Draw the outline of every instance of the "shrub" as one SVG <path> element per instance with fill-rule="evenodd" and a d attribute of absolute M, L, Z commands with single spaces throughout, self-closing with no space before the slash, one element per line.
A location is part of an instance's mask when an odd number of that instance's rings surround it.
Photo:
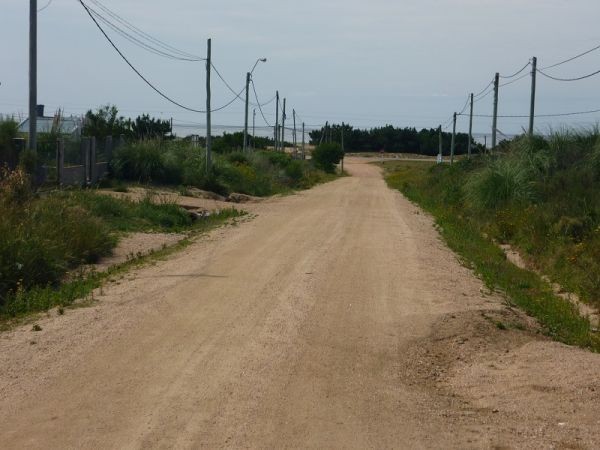
<path fill-rule="evenodd" d="M 486 209 L 502 207 L 512 201 L 521 202 L 527 202 L 533 200 L 534 196 L 534 190 L 529 170 L 523 167 L 516 161 L 508 159 L 501 159 L 492 162 L 486 167 L 481 170 L 476 172 L 470 177 L 465 185 L 465 195 L 469 204 L 477 209 Z"/>
<path fill-rule="evenodd" d="M 338 164 L 343 157 L 344 153 L 340 145 L 336 143 L 325 143 L 318 146 L 312 153 L 312 158 L 316 166 L 327 173 L 335 173 L 335 165 Z"/>
<path fill-rule="evenodd" d="M 146 182 L 154 181 L 159 182 L 165 181 L 167 171 L 165 169 L 165 161 L 160 143 L 156 141 L 138 141 L 121 146 L 115 151 L 112 163 L 113 170 L 117 178 L 135 181 Z M 176 178 L 181 174 L 177 173 L 169 173 L 170 177 Z M 172 182 L 176 185 L 181 180 L 173 179 Z"/>

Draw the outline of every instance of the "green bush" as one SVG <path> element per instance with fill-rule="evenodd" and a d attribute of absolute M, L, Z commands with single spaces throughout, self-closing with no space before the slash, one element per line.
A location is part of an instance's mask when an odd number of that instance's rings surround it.
<path fill-rule="evenodd" d="M 481 209 L 497 208 L 505 205 L 512 201 L 526 202 L 531 201 L 534 197 L 534 191 L 532 182 L 528 168 L 522 167 L 518 161 L 507 159 L 500 159 L 492 162 L 486 167 L 472 175 L 465 186 L 466 198 L 469 203 L 476 208 Z"/>
<path fill-rule="evenodd" d="M 325 143 L 316 147 L 316 148 L 312 153 L 312 158 L 316 166 L 327 173 L 335 173 L 335 165 L 339 163 L 343 157 L 344 153 L 340 145 L 336 143 Z"/>

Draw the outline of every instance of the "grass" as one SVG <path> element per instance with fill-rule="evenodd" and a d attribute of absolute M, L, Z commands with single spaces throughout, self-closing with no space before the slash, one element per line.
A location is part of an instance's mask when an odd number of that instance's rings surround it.
<path fill-rule="evenodd" d="M 86 277 L 71 283 L 64 283 L 65 275 L 72 272 L 82 265 L 93 263 L 103 256 L 110 254 L 122 234 L 135 231 L 152 232 L 194 232 L 213 222 L 240 214 L 235 211 L 224 211 L 220 215 L 193 221 L 189 213 L 175 204 L 167 202 L 157 203 L 149 197 L 137 202 L 109 197 L 90 191 L 79 190 L 54 192 L 43 195 L 36 194 L 32 189 L 28 176 L 22 170 L 10 171 L 3 169 L 0 173 L 0 287 L 0 317 L 13 316 L 46 309 L 58 304 L 69 303 L 94 283 L 94 277 Z"/>
<path fill-rule="evenodd" d="M 295 160 L 289 155 L 277 152 L 259 151 L 244 153 L 234 151 L 213 154 L 213 164 L 211 170 L 207 170 L 206 165 L 205 150 L 182 141 L 154 141 L 150 140 L 130 143 L 116 150 L 112 163 L 113 175 L 117 180 L 175 186 L 187 186 L 215 192 L 225 196 L 233 192 L 263 197 L 286 192 L 297 189 L 305 189 L 329 179 L 329 174 L 315 166 L 313 161 Z"/>
<path fill-rule="evenodd" d="M 475 174 L 487 169 L 489 161 L 463 161 L 453 166 L 445 165 L 438 166 L 427 162 L 401 162 L 385 163 L 387 182 L 391 188 L 399 189 L 408 198 L 433 215 L 443 237 L 450 247 L 463 259 L 464 263 L 475 271 L 490 289 L 499 290 L 505 293 L 509 301 L 537 319 L 548 335 L 561 342 L 600 351 L 600 336 L 592 330 L 589 321 L 581 316 L 571 303 L 555 295 L 549 285 L 533 272 L 521 269 L 509 262 L 501 249 L 494 243 L 488 220 L 504 208 L 520 208 L 522 212 L 527 210 L 527 201 L 518 195 L 510 200 L 506 199 L 495 210 L 484 212 L 469 203 L 467 185 Z"/>
<path fill-rule="evenodd" d="M 27 290 L 21 289 L 6 299 L 5 303 L 0 308 L 0 331 L 7 329 L 26 318 L 33 313 L 47 311 L 57 306 L 58 315 L 64 314 L 65 307 L 72 307 L 76 305 L 86 305 L 93 300 L 93 292 L 100 287 L 107 281 L 119 276 L 132 268 L 141 266 L 149 262 L 162 259 L 190 245 L 197 236 L 225 223 L 230 220 L 243 215 L 245 213 L 232 209 L 222 211 L 218 214 L 207 217 L 195 223 L 188 236 L 174 245 L 150 253 L 146 255 L 135 257 L 123 263 L 110 267 L 106 272 L 85 272 L 81 271 L 70 281 L 53 286 L 37 286 Z"/>

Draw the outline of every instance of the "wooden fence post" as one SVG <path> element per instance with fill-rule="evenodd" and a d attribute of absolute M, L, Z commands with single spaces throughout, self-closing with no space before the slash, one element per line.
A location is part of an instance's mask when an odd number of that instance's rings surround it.
<path fill-rule="evenodd" d="M 64 173 L 64 139 L 62 138 L 57 139 L 56 156 L 56 161 L 57 185 L 60 186 L 62 185 Z"/>

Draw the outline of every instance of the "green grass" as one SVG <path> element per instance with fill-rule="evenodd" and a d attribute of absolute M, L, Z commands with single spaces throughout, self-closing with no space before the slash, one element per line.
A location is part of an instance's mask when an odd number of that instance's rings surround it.
<path fill-rule="evenodd" d="M 232 209 L 225 210 L 196 222 L 190 230 L 187 237 L 176 244 L 151 253 L 146 255 L 133 258 L 123 263 L 110 267 L 106 272 L 80 272 L 70 281 L 53 286 L 36 286 L 29 289 L 18 289 L 12 295 L 8 296 L 0 307 L 0 330 L 9 328 L 33 313 L 47 311 L 57 306 L 59 314 L 64 313 L 64 308 L 87 304 L 93 300 L 93 291 L 101 287 L 106 281 L 119 276 L 133 267 L 137 267 L 152 261 L 164 258 L 184 248 L 192 243 L 197 236 L 225 223 L 233 218 L 241 217 L 244 213 Z"/>
<path fill-rule="evenodd" d="M 400 190 L 408 198 L 432 214 L 440 228 L 440 233 L 448 244 L 463 260 L 465 264 L 473 269 L 482 279 L 489 288 L 504 292 L 511 303 L 519 307 L 532 316 L 538 319 L 547 334 L 559 341 L 600 351 L 600 336 L 592 331 L 589 321 L 581 316 L 572 304 L 554 294 L 550 286 L 535 273 L 518 268 L 507 260 L 503 252 L 492 240 L 492 236 L 486 232 L 486 216 L 479 211 L 470 210 L 465 198 L 465 183 L 471 174 L 481 169 L 484 162 L 465 161 L 452 167 L 447 165 L 439 166 L 424 162 L 401 162 L 387 163 L 383 165 L 386 169 L 386 179 L 390 187 Z"/>
<path fill-rule="evenodd" d="M 116 180 L 174 186 L 191 186 L 215 192 L 225 196 L 233 192 L 263 197 L 311 187 L 329 178 L 327 174 L 315 165 L 314 161 L 293 160 L 290 155 L 278 152 L 266 151 L 257 151 L 246 154 L 234 151 L 213 154 L 213 164 L 211 170 L 207 170 L 206 163 L 205 150 L 182 141 L 143 141 L 128 144 L 116 150 L 112 164 L 113 175 Z"/>
<path fill-rule="evenodd" d="M 84 190 L 63 191 L 38 194 L 33 191 L 28 177 L 22 170 L 10 171 L 3 169 L 0 173 L 0 274 L 0 316 L 18 315 L 47 308 L 60 303 L 57 298 L 67 303 L 80 294 L 80 290 L 94 282 L 94 277 L 78 282 L 64 283 L 66 274 L 75 272 L 78 267 L 95 262 L 100 258 L 110 254 L 123 234 L 136 231 L 177 233 L 201 230 L 213 221 L 235 216 L 237 211 L 225 211 L 218 216 L 194 221 L 187 211 L 173 203 L 157 203 L 149 197 L 137 202 L 115 198 Z"/>

